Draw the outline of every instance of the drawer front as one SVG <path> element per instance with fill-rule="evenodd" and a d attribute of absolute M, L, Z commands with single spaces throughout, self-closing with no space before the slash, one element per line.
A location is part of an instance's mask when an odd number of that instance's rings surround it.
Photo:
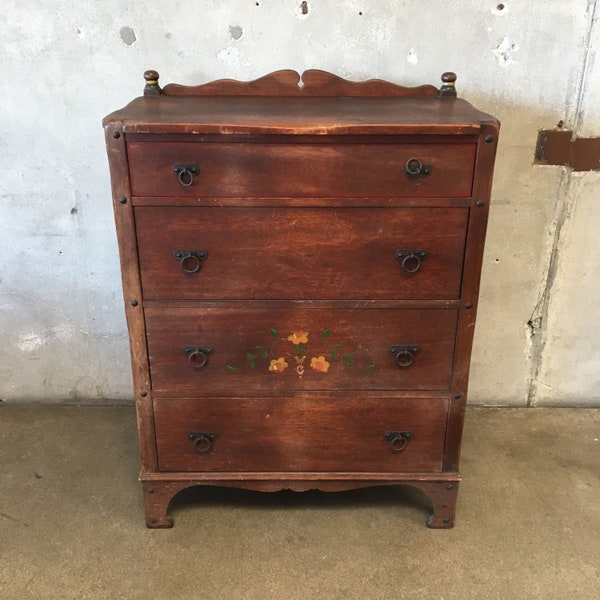
<path fill-rule="evenodd" d="M 252 143 L 145 142 L 128 142 L 127 147 L 133 196 L 278 197 L 358 197 L 367 196 L 400 197 L 467 197 L 471 195 L 476 144 L 467 143 L 398 144 Z M 198 174 L 191 176 L 191 170 L 175 172 L 176 165 L 193 165 Z M 412 175 L 405 173 L 407 166 Z"/>
<path fill-rule="evenodd" d="M 136 207 L 135 212 L 144 297 L 149 299 L 172 298 L 199 299 L 365 299 L 455 299 L 459 297 L 468 212 L 467 208 L 344 208 L 336 210 L 321 208 L 288 208 Z"/>
<path fill-rule="evenodd" d="M 280 398 L 155 399 L 154 404 L 159 466 L 161 471 L 254 471 L 431 472 L 441 472 L 448 405 L 448 400 L 443 398 L 400 399 L 314 399 L 303 397 Z"/>
<path fill-rule="evenodd" d="M 457 318 L 456 309 L 319 309 L 304 305 L 289 309 L 275 308 L 146 308 L 147 337 L 153 389 L 158 392 L 180 395 L 200 393 L 217 395 L 234 393 L 300 390 L 447 390 L 450 386 Z"/>

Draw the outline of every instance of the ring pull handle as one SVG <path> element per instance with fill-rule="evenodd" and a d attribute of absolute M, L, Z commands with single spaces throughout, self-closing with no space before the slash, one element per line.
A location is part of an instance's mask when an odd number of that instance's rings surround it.
<path fill-rule="evenodd" d="M 420 270 L 421 264 L 422 261 L 428 258 L 428 251 L 424 249 L 397 249 L 395 255 L 397 260 L 400 261 L 402 270 L 410 275 Z"/>
<path fill-rule="evenodd" d="M 399 368 L 405 369 L 410 367 L 414 363 L 415 357 L 421 349 L 417 346 L 391 346 L 389 349 L 389 353 L 393 356 L 396 364 Z"/>
<path fill-rule="evenodd" d="M 194 182 L 195 176 L 199 175 L 199 168 L 197 164 L 177 164 L 173 166 L 173 171 L 176 175 L 178 179 L 180 184 L 185 187 L 190 187 Z"/>
<path fill-rule="evenodd" d="M 179 261 L 182 271 L 186 273 L 194 273 L 200 270 L 201 266 L 201 262 L 205 261 L 208 257 L 208 253 L 205 249 L 194 250 L 178 249 L 173 252 L 174 257 Z"/>
<path fill-rule="evenodd" d="M 406 162 L 405 169 L 405 174 L 409 177 L 413 178 L 422 177 L 426 177 L 430 175 L 431 171 L 431 167 L 423 164 L 421 160 L 417 158 L 411 158 Z"/>
<path fill-rule="evenodd" d="M 197 370 L 202 370 L 209 362 L 210 356 L 214 353 L 214 349 L 209 346 L 193 346 L 184 346 L 182 350 L 184 354 L 188 357 L 188 361 L 191 367 Z"/>
<path fill-rule="evenodd" d="M 217 434 L 213 432 L 188 432 L 188 439 L 194 443 L 194 450 L 199 454 L 207 454 L 212 448 L 213 442 L 217 439 Z"/>
<path fill-rule="evenodd" d="M 409 441 L 413 439 L 414 436 L 412 432 L 408 431 L 389 431 L 384 433 L 383 439 L 389 443 L 389 446 L 392 451 L 398 453 L 403 451 L 406 447 Z"/>

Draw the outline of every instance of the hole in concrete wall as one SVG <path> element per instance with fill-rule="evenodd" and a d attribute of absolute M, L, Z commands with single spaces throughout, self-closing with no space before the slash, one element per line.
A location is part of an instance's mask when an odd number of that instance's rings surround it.
<path fill-rule="evenodd" d="M 532 317 L 527 323 L 528 326 L 530 330 L 530 333 L 533 337 L 533 335 L 537 335 L 540 331 L 542 327 L 542 321 L 543 323 L 542 317 L 535 317 L 535 319 L 532 315 Z"/>
<path fill-rule="evenodd" d="M 127 26 L 123 26 L 120 30 L 120 36 L 122 40 L 125 44 L 130 46 L 136 41 L 136 37 L 135 33 L 132 28 Z"/>
<path fill-rule="evenodd" d="M 308 13 L 308 4 L 306 0 L 303 0 L 302 4 L 301 2 L 301 11 L 303 15 L 309 14 Z"/>
<path fill-rule="evenodd" d="M 503 3 L 499 3 L 496 8 L 497 8 L 498 11 L 500 11 L 504 10 L 505 6 Z"/>

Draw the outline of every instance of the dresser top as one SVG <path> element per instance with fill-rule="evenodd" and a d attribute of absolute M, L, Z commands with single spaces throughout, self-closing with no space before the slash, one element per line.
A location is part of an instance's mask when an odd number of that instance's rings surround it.
<path fill-rule="evenodd" d="M 350 82 L 321 71 L 307 71 L 301 76 L 293 71 L 279 71 L 252 82 L 225 80 L 192 87 L 171 84 L 160 90 L 157 72 L 149 71 L 145 75 L 147 83 L 144 96 L 134 100 L 122 109 L 108 115 L 103 122 L 104 126 L 119 127 L 126 133 L 237 134 L 332 135 L 367 134 L 428 134 L 451 135 L 477 134 L 483 123 L 499 126 L 495 118 L 476 109 L 465 100 L 454 97 L 454 74 L 446 73 L 443 77 L 445 83 L 440 92 L 433 86 L 407 88 L 379 80 L 363 82 Z"/>

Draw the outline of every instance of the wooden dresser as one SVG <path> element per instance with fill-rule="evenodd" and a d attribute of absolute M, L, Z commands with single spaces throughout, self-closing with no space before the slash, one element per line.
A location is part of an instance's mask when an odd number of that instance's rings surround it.
<path fill-rule="evenodd" d="M 499 121 L 456 98 L 454 73 L 444 73 L 440 90 L 430 85 L 409 89 L 379 80 L 354 83 L 314 69 L 303 74 L 282 70 L 252 82 L 223 80 L 199 86 L 159 85 L 157 72 L 147 71 L 145 95 L 104 119 L 132 358 L 147 526 L 171 527 L 167 504 L 178 491 L 193 485 L 231 486 L 265 491 L 317 489 L 335 491 L 378 485 L 406 484 L 422 490 L 434 505 L 429 527 L 452 527 L 459 481 L 458 463 L 493 167 L 499 132 Z"/>

